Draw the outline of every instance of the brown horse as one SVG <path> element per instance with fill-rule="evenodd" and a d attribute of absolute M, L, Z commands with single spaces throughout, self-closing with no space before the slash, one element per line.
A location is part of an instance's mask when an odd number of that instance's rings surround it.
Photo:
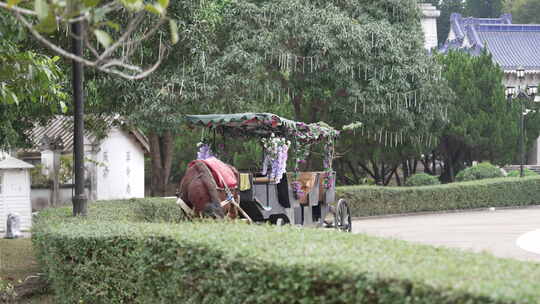
<path fill-rule="evenodd" d="M 230 203 L 222 206 L 222 202 L 227 201 L 227 194 L 225 189 L 218 187 L 210 170 L 205 163 L 197 161 L 193 165 L 188 167 L 184 176 L 181 181 L 176 195 L 183 200 L 193 211 L 194 215 L 200 217 L 202 216 L 216 218 L 222 218 L 226 215 L 231 218 L 236 218 L 238 213 L 235 206 Z M 230 189 L 236 201 L 239 202 L 239 193 L 237 188 Z M 226 165 L 232 169 L 238 181 L 238 172 L 233 166 Z"/>

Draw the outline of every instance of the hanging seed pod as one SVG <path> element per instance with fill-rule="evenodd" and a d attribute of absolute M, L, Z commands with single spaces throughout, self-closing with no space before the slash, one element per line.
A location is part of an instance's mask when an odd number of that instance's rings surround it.
<path fill-rule="evenodd" d="M 367 113 L 366 112 L 366 106 L 364 98 L 363 100 L 363 114 Z"/>
<path fill-rule="evenodd" d="M 367 65 L 366 65 L 364 69 L 365 71 L 364 76 L 365 74 L 365 79 L 363 79 L 367 81 L 368 70 Z"/>

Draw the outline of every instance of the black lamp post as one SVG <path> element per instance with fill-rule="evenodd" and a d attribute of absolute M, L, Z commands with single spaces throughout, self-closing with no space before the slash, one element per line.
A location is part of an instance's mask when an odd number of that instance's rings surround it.
<path fill-rule="evenodd" d="M 516 71 L 516 75 L 519 81 L 517 92 L 514 88 L 507 88 L 506 93 L 509 99 L 516 98 L 519 100 L 521 108 L 520 115 L 520 177 L 524 176 L 525 147 L 524 136 L 525 138 L 524 129 L 524 117 L 526 114 L 525 103 L 531 95 L 534 101 L 535 95 L 537 92 L 537 87 L 530 87 L 526 86 L 524 91 L 521 86 L 522 81 L 525 77 L 525 72 L 524 68 L 520 66 Z"/>
<path fill-rule="evenodd" d="M 87 199 L 84 190 L 84 103 L 84 93 L 83 89 L 84 77 L 83 63 L 72 61 L 72 79 L 73 89 L 74 111 L 74 160 L 75 194 L 73 198 L 73 216 L 81 215 L 86 217 L 87 211 Z M 79 56 L 83 55 L 83 25 L 82 21 L 78 21 L 71 24 L 72 40 L 72 50 L 75 55 Z"/>

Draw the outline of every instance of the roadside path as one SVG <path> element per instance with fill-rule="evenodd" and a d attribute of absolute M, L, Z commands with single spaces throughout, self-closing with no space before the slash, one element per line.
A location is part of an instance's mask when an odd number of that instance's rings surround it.
<path fill-rule="evenodd" d="M 487 251 L 498 257 L 513 258 L 523 260 L 540 262 L 540 221 L 540 207 L 531 207 L 531 208 L 451 213 L 379 218 L 371 218 L 358 219 L 353 222 L 353 232 L 393 238 L 414 242 L 447 247 L 455 247 L 478 252 Z"/>

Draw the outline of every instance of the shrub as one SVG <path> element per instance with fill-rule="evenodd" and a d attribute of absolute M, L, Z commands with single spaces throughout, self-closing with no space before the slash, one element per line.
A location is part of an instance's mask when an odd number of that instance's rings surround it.
<path fill-rule="evenodd" d="M 351 208 L 352 216 L 366 216 L 431 211 L 440 211 L 492 207 L 536 205 L 540 203 L 540 177 L 507 178 L 490 179 L 440 185 L 416 187 L 391 187 L 359 186 L 337 187 L 337 197 L 346 199 Z"/>
<path fill-rule="evenodd" d="M 468 181 L 484 179 L 495 178 L 500 177 L 504 177 L 503 173 L 500 168 L 493 165 L 488 162 L 484 162 L 467 168 L 459 172 L 456 176 L 456 181 Z"/>
<path fill-rule="evenodd" d="M 119 207 L 116 221 L 112 216 L 104 218 L 96 208 L 103 205 L 109 212 L 115 209 L 103 204 L 94 204 L 90 210 L 88 218 L 68 218 L 69 209 L 50 210 L 39 218 L 33 233 L 33 242 L 59 303 L 325 303 L 535 303 L 540 297 L 540 289 L 536 287 L 540 276 L 540 264 L 495 258 L 487 254 L 478 254 L 373 237 L 289 226 L 250 225 L 227 222 L 186 222 L 178 224 L 131 222 L 118 213 L 137 205 L 131 201 L 113 205 Z"/>
<path fill-rule="evenodd" d="M 538 176 L 539 174 L 534 171 L 527 168 L 524 168 L 524 176 Z M 520 170 L 513 170 L 508 173 L 507 177 L 520 177 Z"/>
<path fill-rule="evenodd" d="M 39 185 L 40 186 L 47 185 L 51 184 L 51 182 L 48 177 L 48 176 L 42 173 L 43 168 L 44 168 L 43 164 L 37 164 L 33 166 L 35 167 L 30 169 L 31 181 L 32 185 L 35 186 Z"/>
<path fill-rule="evenodd" d="M 434 176 L 424 173 L 417 173 L 419 174 L 415 174 L 408 178 L 405 184 L 407 186 L 416 186 L 435 185 L 440 184 L 440 182 L 438 178 Z"/>

